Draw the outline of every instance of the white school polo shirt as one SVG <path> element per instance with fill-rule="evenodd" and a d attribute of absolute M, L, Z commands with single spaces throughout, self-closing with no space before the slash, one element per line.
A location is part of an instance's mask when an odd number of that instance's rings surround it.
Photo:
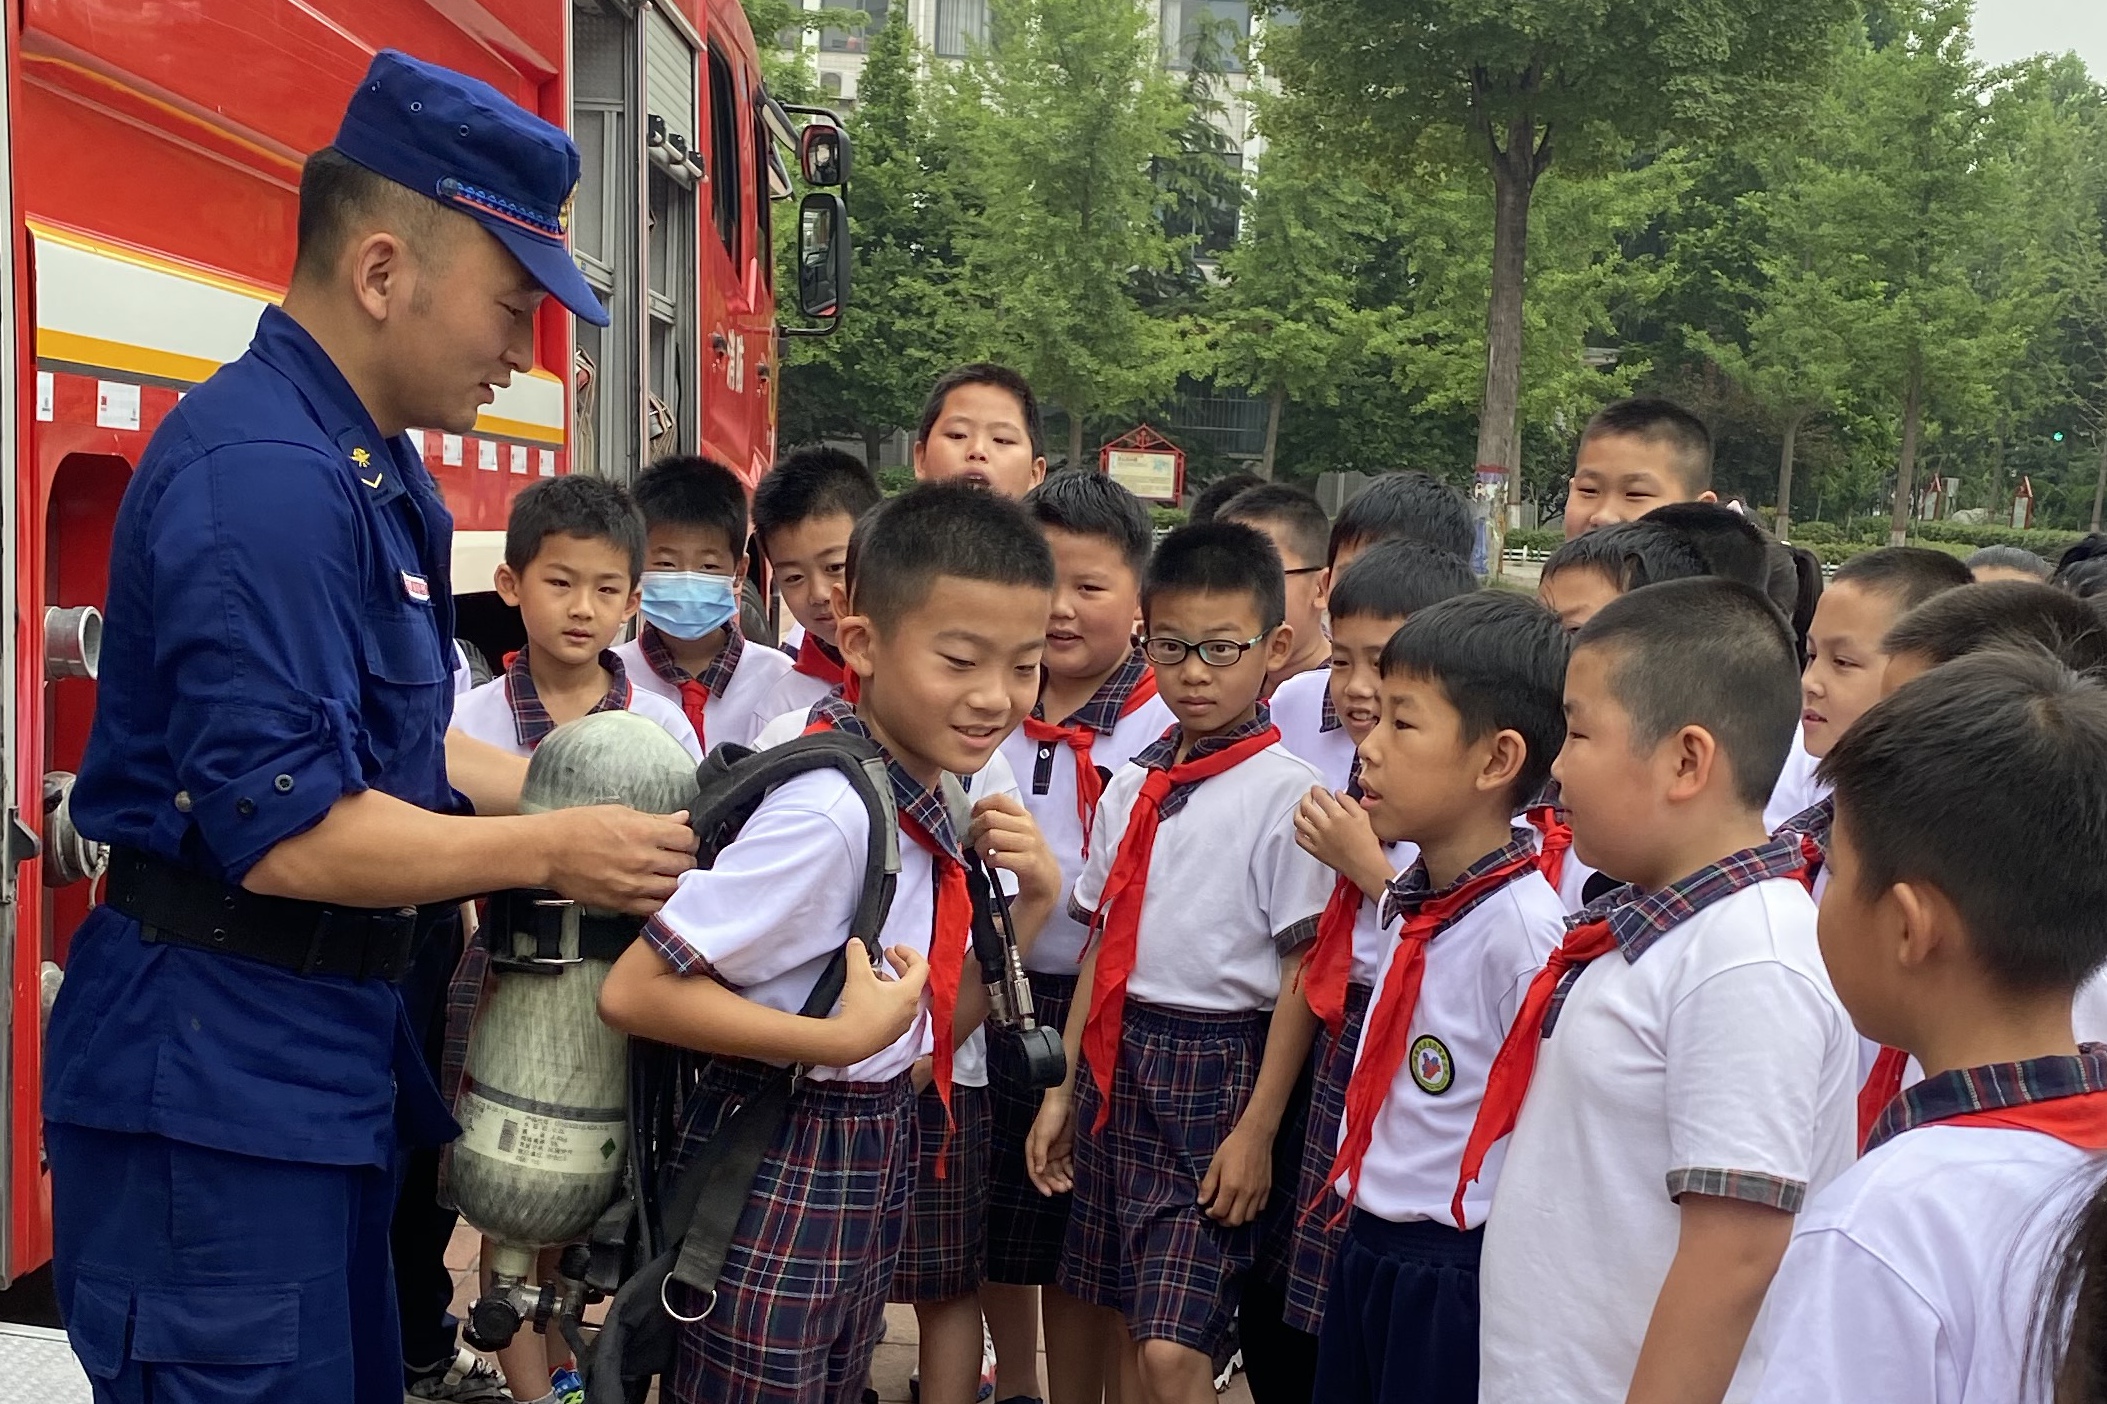
<path fill-rule="evenodd" d="M 1584 890 L 1588 881 L 1596 875 L 1596 870 L 1583 863 L 1570 846 L 1565 853 L 1559 882 L 1555 888 L 1568 913 L 1576 912 L 1585 905 Z M 1515 829 L 1531 832 L 1537 852 L 1542 853 L 1544 834 L 1523 815 L 1517 815 L 1513 822 Z"/>
<path fill-rule="evenodd" d="M 756 713 L 764 727 L 773 719 L 792 713 L 803 715 L 833 690 L 833 686 L 821 678 L 795 671 L 794 660 L 792 666 L 782 671 L 757 701 Z"/>
<path fill-rule="evenodd" d="M 2094 972 L 2075 992 L 2073 1007 L 2073 1030 L 2078 1044 L 2107 1043 L 2107 966 Z"/>
<path fill-rule="evenodd" d="M 1135 965 L 1126 990 L 1129 999 L 1176 1009 L 1227 1013 L 1271 1010 L 1279 994 L 1280 956 L 1310 939 L 1334 885 L 1334 874 L 1295 844 L 1295 807 L 1320 778 L 1315 768 L 1276 743 L 1196 786 L 1184 804 L 1159 823 L 1141 909 Z M 1100 803 L 1091 851 L 1073 890 L 1072 908 L 1095 913 L 1147 770 L 1131 764 L 1114 776 Z"/>
<path fill-rule="evenodd" d="M 725 743 L 750 746 L 763 725 L 786 710 L 772 705 L 772 698 L 781 679 L 791 671 L 791 661 L 777 650 L 743 639 L 736 667 L 720 694 L 713 694 L 704 708 L 704 751 Z M 615 649 L 638 693 L 648 692 L 670 703 L 677 711 L 683 707 L 679 686 L 659 676 L 645 655 L 641 635 Z"/>
<path fill-rule="evenodd" d="M 1489 1071 L 1530 983 L 1563 936 L 1565 911 L 1562 902 L 1541 873 L 1532 869 L 1497 889 L 1428 943 L 1418 1002 L 1407 1035 L 1407 1057 L 1378 1115 L 1354 1196 L 1355 1206 L 1389 1221 L 1429 1220 L 1453 1226 L 1452 1208 L 1463 1152 L 1483 1096 Z M 1484 1224 L 1500 1171 L 1504 1142 L 1492 1148 L 1464 1201 L 1465 1229 Z M 1379 992 L 1401 945 L 1391 938 L 1383 951 L 1376 987 Z"/>
<path fill-rule="evenodd" d="M 999 754 L 1016 780 L 1018 792 L 1060 864 L 1064 891 L 1071 891 L 1083 867 L 1083 830 L 1077 807 L 1075 754 L 1065 743 L 1033 741 L 1020 724 L 1002 743 Z M 1152 696 L 1131 713 L 1119 719 L 1110 734 L 1100 734 L 1090 746 L 1093 765 L 1116 775 L 1144 748 L 1161 737 L 1176 721 L 1165 702 Z M 1089 932 L 1062 903 L 1051 914 L 1024 961 L 1029 970 L 1056 975 L 1076 975 Z"/>
<path fill-rule="evenodd" d="M 1819 761 L 1806 750 L 1802 733 L 1797 727 L 1793 734 L 1792 746 L 1764 811 L 1763 820 L 1767 831 L 1775 833 L 1780 826 L 1824 798 L 1831 788 L 1817 781 L 1815 774 Z"/>
<path fill-rule="evenodd" d="M 987 1087 L 986 1034 L 978 1028 L 953 1053 L 953 1081 L 955 1086 Z M 1024 802 L 999 748 L 977 775 L 960 777 L 970 796 L 976 799 L 984 795 L 1007 794 Z M 766 750 L 802 735 L 809 722 L 809 710 L 784 714 L 765 726 L 752 744 L 756 750 Z M 903 836 L 900 890 L 905 890 L 908 850 L 915 850 L 927 869 L 929 854 L 918 843 Z M 1014 897 L 1018 888 L 1013 874 L 996 869 L 996 876 L 1006 894 Z M 977 967 L 969 949 L 966 968 L 969 981 Z M 934 900 L 933 893 L 927 899 L 933 922 Z M 894 944 L 888 935 L 886 945 Z"/>
<path fill-rule="evenodd" d="M 1350 982 L 1371 987 L 1376 984 L 1379 971 L 1385 963 L 1387 947 L 1392 944 L 1397 923 L 1384 924 L 1380 919 L 1381 903 L 1370 899 L 1363 893 L 1357 910 L 1353 934 L 1353 954 Z M 1417 862 L 1419 854 L 1417 846 L 1409 841 L 1384 846 L 1385 859 L 1393 876 L 1404 872 Z"/>
<path fill-rule="evenodd" d="M 2100 1180 L 2097 1158 L 2048 1134 L 2030 1130 L 1933 1124 L 1905 1132 L 1870 1152 L 1814 1198 L 1800 1219 L 1768 1297 L 1762 1354 L 1767 1364 L 1754 1398 L 1761 1404 L 1798 1404 L 1829 1400 L 1871 1404 L 2045 1404 L 2049 1396 L 2027 1361 L 2028 1333 L 2045 1275 L 2053 1273 L 2070 1216 Z"/>
<path fill-rule="evenodd" d="M 503 673 L 455 698 L 451 728 L 517 756 L 530 757 L 534 748 L 520 743 L 506 675 Z M 632 672 L 628 710 L 661 725 L 699 762 L 702 753 L 693 729 L 681 709 L 635 684 Z"/>
<path fill-rule="evenodd" d="M 1282 746 L 1319 770 L 1324 786 L 1336 792 L 1348 788 L 1356 747 L 1343 722 L 1326 731 L 1322 723 L 1331 713 L 1328 688 L 1332 670 L 1323 667 L 1295 675 L 1279 685 L 1269 702 L 1273 723 L 1282 732 Z"/>
<path fill-rule="evenodd" d="M 1776 877 L 1733 892 L 1662 935 L 1634 961 L 1615 951 L 1590 963 L 1573 984 L 1544 1045 L 1492 1199 L 1481 1269 L 1481 1402 L 1622 1401 L 1678 1240 L 1680 1192 L 1745 1193 L 1796 1211 L 1805 1191 L 1819 1189 L 1851 1163 L 1856 1147 L 1857 1037 L 1831 986 L 1816 943 L 1814 906 L 1797 880 Z M 1725 1400 L 1746 1401 L 1761 1368 L 1760 1335 L 1752 1336 Z"/>

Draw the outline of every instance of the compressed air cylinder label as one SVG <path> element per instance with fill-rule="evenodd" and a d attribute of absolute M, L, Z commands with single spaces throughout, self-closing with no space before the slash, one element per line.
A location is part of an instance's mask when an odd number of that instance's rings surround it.
<path fill-rule="evenodd" d="M 463 1130 L 456 1147 L 521 1168 L 562 1174 L 595 1175 L 605 1173 L 622 1154 L 626 1129 L 624 1118 L 598 1119 L 604 1113 L 588 1112 L 562 1117 L 521 1109 L 489 1099 L 472 1087 L 464 1090 L 455 1114 Z"/>

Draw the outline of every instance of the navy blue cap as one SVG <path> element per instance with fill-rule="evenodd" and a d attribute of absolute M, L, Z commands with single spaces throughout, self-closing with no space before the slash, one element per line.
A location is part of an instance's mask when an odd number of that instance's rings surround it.
<path fill-rule="evenodd" d="M 603 327 L 609 315 L 571 257 L 566 245 L 567 205 L 580 174 L 580 154 L 565 132 L 526 110 L 484 82 L 392 50 L 382 50 L 351 98 L 332 146 L 355 163 L 471 217 L 498 239 L 548 293 L 584 320 Z"/>

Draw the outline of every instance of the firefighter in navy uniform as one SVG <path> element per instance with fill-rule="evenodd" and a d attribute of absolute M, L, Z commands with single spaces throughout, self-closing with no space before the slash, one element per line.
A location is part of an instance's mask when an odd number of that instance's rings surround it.
<path fill-rule="evenodd" d="M 451 708 L 451 522 L 405 429 L 468 430 L 495 388 L 530 366 L 535 310 L 546 293 L 596 323 L 606 316 L 565 251 L 561 214 L 580 167 L 569 139 L 480 82 L 384 52 L 355 91 L 334 144 L 310 158 L 301 183 L 298 257 L 284 307 L 265 311 L 250 349 L 187 397 L 158 429 L 129 486 L 115 527 L 99 705 L 73 806 L 82 831 L 113 846 L 108 892 L 77 933 L 47 1038 L 44 1107 L 54 1197 L 56 1290 L 72 1344 L 102 1401 L 396 1404 L 405 1389 L 388 1239 L 402 1152 L 452 1135 L 396 987 L 422 943 L 442 939 L 462 895 L 520 885 L 644 913 L 670 894 L 693 849 L 684 822 L 612 807 L 514 815 L 524 763 L 446 734 Z"/>

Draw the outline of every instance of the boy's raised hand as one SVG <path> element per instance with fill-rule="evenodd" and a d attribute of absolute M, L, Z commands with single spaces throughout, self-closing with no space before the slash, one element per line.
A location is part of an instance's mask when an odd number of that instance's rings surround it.
<path fill-rule="evenodd" d="M 1059 863 L 1027 809 L 1014 797 L 1004 794 L 984 797 L 974 805 L 968 842 L 991 867 L 1009 871 L 1017 877 L 1020 899 L 1057 900 L 1063 883 Z"/>
<path fill-rule="evenodd" d="M 1242 1119 L 1216 1151 L 1202 1180 L 1198 1201 L 1209 1217 L 1231 1229 L 1253 1221 L 1265 1207 L 1272 1182 L 1272 1137 L 1250 1129 Z"/>
<path fill-rule="evenodd" d="M 1026 1142 L 1027 1172 L 1042 1194 L 1050 1196 L 1071 1191 L 1074 1186 L 1072 1092 L 1064 1087 L 1047 1090 Z"/>
<path fill-rule="evenodd" d="M 904 944 L 888 949 L 885 957 L 898 978 L 883 981 L 870 963 L 862 940 L 849 939 L 846 978 L 838 1016 L 831 1021 L 841 1044 L 841 1055 L 832 1062 L 844 1067 L 872 1056 L 904 1036 L 920 1013 L 929 971 L 925 957 Z"/>
<path fill-rule="evenodd" d="M 1358 803 L 1318 785 L 1299 804 L 1295 821 L 1298 846 L 1351 881 L 1372 897 L 1380 897 L 1383 886 L 1394 876 L 1380 840 L 1375 836 L 1369 816 Z"/>

